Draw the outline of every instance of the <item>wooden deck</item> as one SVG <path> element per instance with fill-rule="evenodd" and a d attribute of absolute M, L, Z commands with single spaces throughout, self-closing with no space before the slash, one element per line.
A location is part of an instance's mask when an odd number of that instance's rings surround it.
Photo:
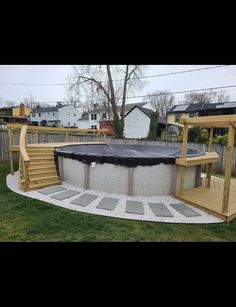
<path fill-rule="evenodd" d="M 212 176 L 211 179 L 211 187 L 209 188 L 206 187 L 206 178 L 202 178 L 202 186 L 189 190 L 185 191 L 181 196 L 177 193 L 175 197 L 203 210 L 220 218 L 227 222 L 231 220 L 236 217 L 236 179 L 231 179 L 229 201 L 229 209 L 228 214 L 222 213 L 222 206 L 224 183 L 224 179 Z"/>
<path fill-rule="evenodd" d="M 76 145 L 93 144 L 107 144 L 107 142 L 58 142 L 56 143 L 41 143 L 27 144 L 27 148 L 53 148 L 65 146 L 72 145 Z"/>

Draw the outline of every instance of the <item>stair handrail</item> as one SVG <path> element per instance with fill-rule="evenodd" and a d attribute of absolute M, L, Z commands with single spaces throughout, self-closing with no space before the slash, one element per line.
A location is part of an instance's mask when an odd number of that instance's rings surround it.
<path fill-rule="evenodd" d="M 21 157 L 23 161 L 27 165 L 29 165 L 30 159 L 26 150 L 26 144 L 27 130 L 27 126 L 25 125 L 23 126 L 22 126 L 20 135 L 20 139 L 19 146 Z"/>
<path fill-rule="evenodd" d="M 28 170 L 30 162 L 30 159 L 26 150 L 26 143 L 27 131 L 27 127 L 25 124 L 21 129 L 19 147 L 20 155 L 20 159 L 19 161 L 21 165 L 23 177 L 25 181 L 25 183 L 23 186 L 23 190 L 26 191 L 28 190 L 29 184 L 29 170 Z"/>

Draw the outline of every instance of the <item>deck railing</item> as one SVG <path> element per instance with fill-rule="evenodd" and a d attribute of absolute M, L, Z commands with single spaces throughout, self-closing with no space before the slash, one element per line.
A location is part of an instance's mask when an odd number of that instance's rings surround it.
<path fill-rule="evenodd" d="M 48 133 L 52 132 L 64 135 L 64 142 L 69 142 L 69 134 L 85 135 L 84 134 L 95 136 L 97 141 L 101 140 L 105 142 L 108 131 L 109 130 L 105 128 L 101 129 L 87 129 L 69 128 L 65 128 L 47 127 L 26 125 L 16 124 L 7 124 L 8 134 L 8 144 L 9 144 L 8 148 L 11 174 L 14 174 L 13 161 L 13 152 L 20 152 L 21 160 L 24 161 L 22 157 L 26 158 L 25 152 L 27 154 L 26 150 L 27 142 L 27 133 L 33 133 L 34 136 L 33 141 L 35 144 L 39 143 L 39 133 Z M 20 141 L 19 145 L 14 144 L 13 139 L 13 131 L 20 131 Z M 20 151 L 20 144 L 22 145 Z M 22 130 L 22 129 L 23 127 L 26 127 Z"/>

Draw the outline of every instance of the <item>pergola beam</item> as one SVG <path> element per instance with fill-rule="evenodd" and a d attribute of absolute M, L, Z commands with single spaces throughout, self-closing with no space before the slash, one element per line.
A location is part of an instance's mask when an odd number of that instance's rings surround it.
<path fill-rule="evenodd" d="M 236 125 L 236 115 L 220 115 L 216 116 L 206 116 L 190 118 L 182 118 L 180 121 L 181 124 L 187 124 L 195 126 L 199 126 L 211 128 L 215 127 L 224 128 L 229 128 L 229 125 L 232 124 L 233 126 Z"/>

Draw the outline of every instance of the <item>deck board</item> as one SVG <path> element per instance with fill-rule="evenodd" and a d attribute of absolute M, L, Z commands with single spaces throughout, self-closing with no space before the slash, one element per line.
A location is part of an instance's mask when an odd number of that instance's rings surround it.
<path fill-rule="evenodd" d="M 236 179 L 231 179 L 230 191 L 229 202 L 229 209 L 228 214 L 222 213 L 222 206 L 224 183 L 224 178 L 220 178 L 212 176 L 211 179 L 211 187 L 209 188 L 206 187 L 206 182 L 207 182 L 206 178 L 202 178 L 202 185 L 199 187 L 185 191 L 182 195 L 176 194 L 175 196 L 179 199 L 188 203 L 205 211 L 223 219 L 223 220 L 228 221 L 236 217 Z"/>

